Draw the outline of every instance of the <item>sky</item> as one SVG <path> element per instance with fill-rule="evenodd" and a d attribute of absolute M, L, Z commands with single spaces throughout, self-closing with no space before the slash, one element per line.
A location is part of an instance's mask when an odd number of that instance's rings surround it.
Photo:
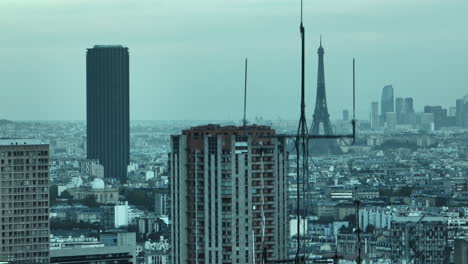
<path fill-rule="evenodd" d="M 247 118 L 252 120 L 256 118 L 294 120 L 299 118 L 300 86 L 300 39 L 299 26 L 300 0 L 137 0 L 1 0 L 0 6 L 0 119 L 21 120 L 86 120 L 86 49 L 98 44 L 122 44 L 130 49 L 130 116 L 132 120 L 241 120 L 243 115 L 244 60 L 249 57 Z M 356 113 L 358 118 L 369 119 L 370 101 L 380 101 L 381 91 L 386 84 L 393 84 L 396 97 L 414 97 L 415 111 L 422 111 L 424 105 L 455 106 L 455 100 L 468 93 L 468 0 L 330 0 L 322 1 L 304 0 L 304 20 L 306 43 L 306 111 L 311 124 L 316 92 L 317 72 L 317 50 L 321 34 L 325 51 L 325 73 L 328 107 L 332 119 L 341 119 L 341 110 L 352 108 L 352 57 L 356 58 Z"/>

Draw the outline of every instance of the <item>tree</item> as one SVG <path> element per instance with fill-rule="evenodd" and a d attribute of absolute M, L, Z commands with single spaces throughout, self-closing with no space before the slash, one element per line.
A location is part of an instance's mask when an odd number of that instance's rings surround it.
<path fill-rule="evenodd" d="M 413 192 L 413 188 L 408 186 L 404 186 L 394 193 L 395 196 L 409 197 L 412 193 Z"/>
<path fill-rule="evenodd" d="M 448 199 L 444 197 L 436 197 L 435 200 L 435 206 L 438 207 L 447 206 L 448 204 Z"/>
<path fill-rule="evenodd" d="M 131 204 L 141 208 L 143 208 L 147 210 L 154 210 L 154 191 L 149 191 L 137 189 L 125 189 L 123 192 L 126 201 L 127 201 Z"/>
<path fill-rule="evenodd" d="M 69 192 L 68 190 L 65 190 L 61 193 L 60 198 L 66 199 L 70 199 L 69 200 L 73 199 L 73 197 Z"/>
<path fill-rule="evenodd" d="M 99 203 L 96 201 L 96 197 L 93 195 L 89 195 L 85 197 L 87 198 L 82 199 L 81 202 L 82 204 L 91 208 L 95 208 L 99 207 Z"/>
<path fill-rule="evenodd" d="M 368 233 L 373 233 L 375 229 L 375 226 L 370 224 L 366 227 L 366 228 L 365 232 Z"/>
<path fill-rule="evenodd" d="M 348 221 L 350 224 L 350 226 L 356 226 L 356 215 L 354 214 L 350 214 L 343 218 L 344 221 Z"/>

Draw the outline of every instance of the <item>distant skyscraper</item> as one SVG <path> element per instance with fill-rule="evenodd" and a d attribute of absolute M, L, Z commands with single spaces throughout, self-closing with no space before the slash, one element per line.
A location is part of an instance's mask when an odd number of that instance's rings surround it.
<path fill-rule="evenodd" d="M 432 113 L 434 117 L 434 128 L 435 130 L 439 130 L 442 126 L 443 127 L 447 125 L 447 109 L 443 109 L 442 106 L 425 106 L 424 109 L 424 113 Z"/>
<path fill-rule="evenodd" d="M 88 159 L 98 159 L 104 167 L 104 174 L 106 178 L 113 178 L 118 179 L 122 182 L 126 182 L 127 178 L 127 167 L 129 162 L 129 61 L 128 48 L 123 47 L 118 45 L 114 46 L 105 46 L 97 45 L 92 48 L 87 50 L 87 153 Z"/>
<path fill-rule="evenodd" d="M 277 136 L 272 128 L 261 126 L 250 126 L 244 127 L 209 125 L 197 127 L 182 131 L 182 135 L 172 136 L 170 161 L 171 173 L 171 255 L 173 264 L 198 263 L 261 263 L 265 251 L 269 260 L 286 260 L 289 236 L 289 226 L 287 210 L 288 159 L 286 138 Z"/>
<path fill-rule="evenodd" d="M 426 131 L 430 132 L 435 130 L 434 119 L 434 114 L 432 113 L 422 113 L 421 116 L 421 129 Z"/>
<path fill-rule="evenodd" d="M 398 124 L 401 124 L 402 122 L 402 117 L 404 114 L 404 99 L 400 97 L 397 97 L 395 100 L 395 109 L 397 121 Z"/>
<path fill-rule="evenodd" d="M 411 114 L 414 113 L 413 97 L 412 99 L 412 97 L 408 97 L 403 100 L 405 100 L 404 103 L 404 107 L 405 111 L 403 111 L 407 114 Z"/>
<path fill-rule="evenodd" d="M 380 125 L 379 124 L 379 115 L 378 102 L 372 102 L 371 105 L 371 127 L 373 130 L 377 130 L 378 129 Z"/>
<path fill-rule="evenodd" d="M 0 262 L 4 261 L 10 263 L 49 263 L 49 235 L 50 231 L 49 222 L 49 158 L 49 146 L 38 141 L 29 139 L 21 140 L 0 139 L 0 200 L 1 204 L 0 217 L 1 228 L 0 233 Z"/>
<path fill-rule="evenodd" d="M 391 131 L 395 130 L 397 123 L 397 117 L 395 112 L 387 112 L 386 115 L 386 128 L 390 131 Z"/>
<path fill-rule="evenodd" d="M 465 111 L 464 106 L 465 104 L 463 99 L 459 99 L 457 100 L 456 101 L 456 120 L 457 126 L 462 127 L 464 126 L 464 119 Z"/>
<path fill-rule="evenodd" d="M 448 112 L 448 116 L 451 117 L 456 117 L 456 107 L 449 107 Z"/>
<path fill-rule="evenodd" d="M 408 97 L 404 99 L 404 103 L 402 120 L 404 124 L 414 124 L 415 120 L 414 110 L 413 99 L 412 97 Z"/>
<path fill-rule="evenodd" d="M 394 93 L 392 85 L 388 85 L 383 88 L 381 100 L 381 113 L 383 121 L 386 121 L 386 113 L 390 112 L 394 112 L 394 97 L 393 95 Z"/>
<path fill-rule="evenodd" d="M 343 109 L 343 121 L 348 121 L 349 119 L 349 111 L 345 109 L 344 111 Z"/>

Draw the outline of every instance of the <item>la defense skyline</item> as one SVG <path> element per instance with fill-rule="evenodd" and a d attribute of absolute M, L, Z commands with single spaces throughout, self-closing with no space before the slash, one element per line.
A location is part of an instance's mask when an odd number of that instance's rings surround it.
<path fill-rule="evenodd" d="M 86 77 L 87 117 L 86 121 L 87 127 L 87 159 L 97 159 L 104 168 L 104 177 L 110 179 L 115 179 L 124 184 L 127 180 L 127 167 L 130 161 L 129 104 L 129 55 L 128 48 L 120 45 L 96 45 L 92 48 L 87 49 L 86 60 Z"/>

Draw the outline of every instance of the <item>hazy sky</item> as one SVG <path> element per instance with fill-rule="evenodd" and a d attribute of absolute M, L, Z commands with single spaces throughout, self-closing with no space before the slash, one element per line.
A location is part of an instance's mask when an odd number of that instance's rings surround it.
<path fill-rule="evenodd" d="M 139 120 L 225 119 L 240 120 L 242 116 L 243 76 L 244 58 L 249 57 L 248 118 L 259 116 L 270 119 L 295 119 L 299 118 L 300 67 L 299 0 L 69 0 L 1 0 L 0 6 L 0 119 L 27 120 L 84 120 L 86 115 L 85 59 L 86 49 L 96 44 L 122 44 L 130 49 L 130 117 Z M 395 96 L 414 97 L 416 111 L 420 111 L 425 104 L 440 104 L 446 107 L 454 105 L 455 100 L 468 92 L 468 0 L 304 0 L 304 23 L 306 30 L 307 113 L 311 123 L 316 91 L 317 49 L 321 33 L 325 50 L 325 67 L 328 107 L 333 119 L 341 118 L 341 109 L 351 108 L 352 57 L 357 57 L 357 112 L 359 118 L 367 118 L 371 100 L 380 100 L 381 89 L 387 84 L 394 84 Z"/>

